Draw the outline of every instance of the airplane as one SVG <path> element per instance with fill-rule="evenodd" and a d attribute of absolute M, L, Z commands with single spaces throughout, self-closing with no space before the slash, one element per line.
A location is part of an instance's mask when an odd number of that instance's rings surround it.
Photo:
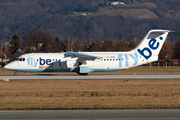
<path fill-rule="evenodd" d="M 93 72 L 103 72 L 116 71 L 123 70 L 141 65 L 153 62 L 158 60 L 158 55 L 164 43 L 169 32 L 171 32 L 170 30 L 166 30 L 154 29 L 155 30 L 150 30 L 144 38 L 137 47 L 130 51 L 124 52 L 72 52 L 50 53 L 30 53 L 19 56 L 16 60 L 4 66 L 4 68 L 10 70 L 15 71 L 14 75 L 18 75 L 17 71 L 18 72 L 75 72 L 79 74 L 80 75 L 88 75 L 88 73 Z"/>

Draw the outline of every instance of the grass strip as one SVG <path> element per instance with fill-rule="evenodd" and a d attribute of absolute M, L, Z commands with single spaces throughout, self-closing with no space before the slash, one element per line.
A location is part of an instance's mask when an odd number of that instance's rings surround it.
<path fill-rule="evenodd" d="M 175 80 L 171 79 L 169 80 L 48 80 L 44 81 L 40 80 L 23 80 L 25 81 L 19 80 L 4 82 L 0 81 L 0 110 L 37 110 L 54 109 L 58 110 L 61 109 L 149 109 L 176 108 L 180 108 L 180 79 Z"/>

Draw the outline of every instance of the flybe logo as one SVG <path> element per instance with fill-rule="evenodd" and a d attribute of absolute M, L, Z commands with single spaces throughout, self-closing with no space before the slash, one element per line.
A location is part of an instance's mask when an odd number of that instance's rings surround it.
<path fill-rule="evenodd" d="M 52 64 L 51 61 L 52 63 L 51 59 L 43 59 L 41 58 L 37 59 L 37 60 L 32 57 L 29 57 L 27 60 L 27 65 L 34 66 L 35 68 L 38 64 L 38 61 L 40 66 L 47 65 L 51 65 Z"/>
<path fill-rule="evenodd" d="M 131 57 L 134 61 L 133 66 L 137 65 L 138 63 L 138 55 L 136 51 L 133 56 L 133 54 L 119 54 L 117 58 L 118 60 L 119 58 L 119 67 L 122 67 L 122 63 L 125 58 L 125 66 L 128 67 L 129 65 L 129 59 Z M 124 56 L 124 57 L 123 58 L 123 56 Z M 130 57 L 129 57 L 129 56 L 130 56 Z"/>
<path fill-rule="evenodd" d="M 148 47 L 143 48 L 142 50 L 140 49 L 137 50 L 139 53 L 140 54 L 147 60 L 152 56 L 152 50 L 155 50 L 159 48 L 160 43 L 156 41 L 158 40 L 154 39 L 151 39 L 148 44 Z M 163 37 L 159 37 L 159 38 L 162 42 L 163 38 Z"/>

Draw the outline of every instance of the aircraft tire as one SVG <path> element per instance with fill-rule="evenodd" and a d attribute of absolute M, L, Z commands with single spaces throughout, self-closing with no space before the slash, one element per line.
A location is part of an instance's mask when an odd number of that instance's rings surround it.
<path fill-rule="evenodd" d="M 89 74 L 87 73 L 79 73 L 79 75 L 82 75 L 87 76 Z"/>
<path fill-rule="evenodd" d="M 16 72 L 15 71 L 14 76 L 17 76 L 19 74 Z"/>

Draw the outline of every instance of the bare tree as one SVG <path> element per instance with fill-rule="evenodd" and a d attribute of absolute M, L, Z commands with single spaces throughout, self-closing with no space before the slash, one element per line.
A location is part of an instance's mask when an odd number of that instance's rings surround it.
<path fill-rule="evenodd" d="M 114 47 L 115 49 L 115 43 L 114 39 L 111 39 L 109 40 L 102 41 L 102 45 L 101 48 L 102 46 L 102 51 L 115 51 Z"/>
<path fill-rule="evenodd" d="M 78 50 L 85 51 L 87 51 L 88 41 L 85 39 L 80 39 L 77 44 L 78 44 Z"/>
<path fill-rule="evenodd" d="M 88 50 L 91 51 L 101 51 L 101 47 L 100 44 L 94 42 L 93 41 L 91 45 L 90 43 Z"/>
<path fill-rule="evenodd" d="M 64 42 L 66 49 L 66 51 L 77 50 L 77 38 L 73 36 L 70 37 L 70 36 L 66 38 Z"/>
<path fill-rule="evenodd" d="M 159 58 L 164 59 L 171 59 L 172 55 L 173 55 L 173 51 L 170 47 L 171 42 L 166 42 L 164 43 L 159 55 Z"/>
<path fill-rule="evenodd" d="M 41 30 L 33 29 L 34 30 L 29 31 L 24 35 L 23 36 L 23 45 L 24 49 L 28 50 L 26 51 L 29 52 L 52 52 L 53 50 L 54 37 L 48 32 L 45 32 Z"/>
<path fill-rule="evenodd" d="M 65 50 L 65 46 L 62 40 L 61 40 L 57 37 L 55 37 L 53 44 L 52 52 L 61 52 Z"/>
<path fill-rule="evenodd" d="M 180 59 L 180 38 L 177 38 L 176 43 L 175 41 L 174 53 L 173 52 L 174 58 L 179 59 Z"/>
<path fill-rule="evenodd" d="M 128 43 L 124 38 L 120 38 L 122 39 L 117 40 L 115 46 L 115 51 L 126 51 L 130 50 L 128 47 Z"/>

